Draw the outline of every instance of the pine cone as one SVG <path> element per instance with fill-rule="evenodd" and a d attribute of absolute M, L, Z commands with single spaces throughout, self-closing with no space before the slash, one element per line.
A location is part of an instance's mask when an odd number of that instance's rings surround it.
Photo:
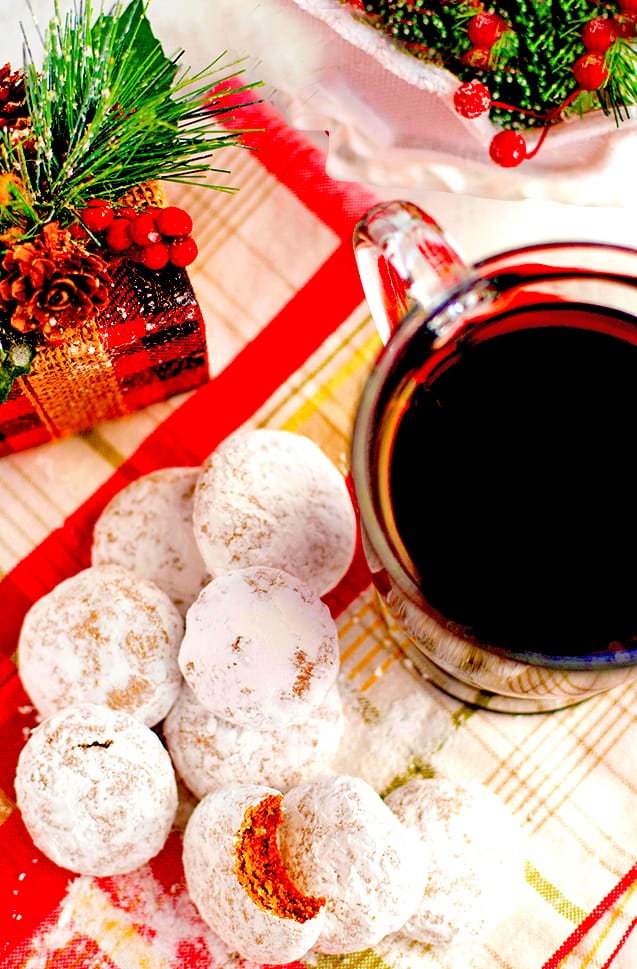
<path fill-rule="evenodd" d="M 21 73 L 11 71 L 11 67 L 8 63 L 0 68 L 0 129 L 9 129 L 13 132 L 20 132 L 25 131 L 30 133 L 30 118 L 26 98 L 24 80 Z"/>
<path fill-rule="evenodd" d="M 108 301 L 111 282 L 106 262 L 97 254 L 88 252 L 82 244 L 72 238 L 68 230 L 60 228 L 58 222 L 50 222 L 44 226 L 41 234 L 32 242 L 19 242 L 6 252 L 1 265 L 3 273 L 0 283 L 0 308 L 8 312 L 10 325 L 16 330 L 25 333 L 38 329 L 47 343 L 54 344 L 64 341 L 79 327 L 98 312 Z"/>

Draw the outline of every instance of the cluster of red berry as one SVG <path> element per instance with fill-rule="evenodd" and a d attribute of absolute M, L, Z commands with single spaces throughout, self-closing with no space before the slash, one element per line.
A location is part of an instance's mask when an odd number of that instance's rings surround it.
<path fill-rule="evenodd" d="M 620 0 L 620 14 L 618 18 L 594 17 L 584 25 L 581 37 L 586 53 L 577 59 L 572 69 L 578 88 L 564 103 L 546 115 L 546 125 L 533 151 L 528 151 L 525 139 L 518 131 L 504 130 L 495 135 L 490 144 L 489 153 L 492 160 L 502 167 L 514 167 L 537 153 L 553 121 L 569 103 L 583 91 L 596 91 L 608 80 L 606 53 L 619 36 L 632 36 L 637 29 L 637 0 Z M 508 27 L 502 17 L 493 13 L 480 13 L 470 19 L 467 28 L 472 47 L 462 59 L 476 68 L 487 68 L 492 48 Z M 477 79 L 460 85 L 454 96 L 454 107 L 464 118 L 476 118 L 495 106 L 513 110 L 523 110 L 492 99 L 488 88 Z"/>
<path fill-rule="evenodd" d="M 509 28 L 505 20 L 496 13 L 482 12 L 471 17 L 467 24 L 467 33 L 472 46 L 462 57 L 462 62 L 479 69 L 484 69 L 488 67 L 494 45 Z"/>
<path fill-rule="evenodd" d="M 113 251 L 156 271 L 163 269 L 169 263 L 178 267 L 186 267 L 192 263 L 198 254 L 197 245 L 190 235 L 193 225 L 190 215 L 183 209 L 176 206 L 158 207 L 149 206 L 138 211 L 134 208 L 113 206 L 110 202 L 93 198 L 80 213 L 81 224 L 76 227 L 75 234 L 81 233 L 83 228 L 94 235 L 103 236 L 105 244 Z"/>

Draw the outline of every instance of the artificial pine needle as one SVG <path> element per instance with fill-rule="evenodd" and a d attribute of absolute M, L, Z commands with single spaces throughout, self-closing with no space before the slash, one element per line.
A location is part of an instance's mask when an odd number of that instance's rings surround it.
<path fill-rule="evenodd" d="M 91 0 L 83 0 L 63 19 L 58 11 L 46 34 L 42 69 L 38 70 L 28 49 L 24 69 L 26 92 L 36 152 L 33 187 L 44 211 L 75 212 L 91 197 L 116 198 L 132 186 L 152 180 L 176 181 L 216 188 L 204 176 L 215 170 L 209 161 L 218 148 L 241 145 L 242 131 L 223 129 L 218 117 L 232 110 L 227 104 L 211 104 L 210 90 L 241 74 L 235 63 L 223 67 L 221 55 L 193 76 L 178 66 L 182 50 L 169 59 L 152 33 L 146 15 L 147 5 L 140 0 L 94 15 Z M 253 82 L 237 89 L 244 92 L 258 86 Z"/>
<path fill-rule="evenodd" d="M 135 188 L 151 182 L 171 181 L 232 193 L 232 187 L 210 183 L 210 173 L 229 173 L 212 165 L 216 150 L 230 146 L 242 147 L 243 129 L 224 127 L 221 120 L 242 106 L 229 103 L 229 95 L 250 91 L 260 84 L 229 85 L 242 71 L 237 61 L 225 65 L 222 52 L 207 67 L 195 73 L 180 67 L 183 50 L 168 58 L 147 19 L 148 0 L 119 1 L 110 10 L 94 10 L 91 0 L 78 0 L 64 17 L 56 0 L 55 15 L 44 32 L 33 22 L 43 46 L 42 66 L 37 66 L 24 30 L 24 59 L 22 71 L 14 73 L 9 64 L 0 69 L 8 115 L 0 122 L 0 342 L 0 402 L 6 400 L 16 377 L 27 373 L 40 344 L 37 326 L 42 325 L 42 307 L 34 305 L 39 298 L 38 265 L 63 265 L 62 278 L 69 270 L 90 293 L 100 293 L 96 273 L 109 274 L 105 262 L 80 244 L 74 249 L 73 230 L 85 231 L 92 242 L 101 245 L 92 232 L 81 224 L 92 201 L 111 205 Z M 61 328 L 58 309 L 44 316 L 44 325 Z M 13 289 L 16 266 L 29 277 Z M 49 237 L 56 254 L 53 258 L 46 246 Z M 177 259 L 174 265 L 185 266 L 183 252 Z M 20 292 L 29 309 L 22 314 Z M 172 239 L 172 250 L 181 243 Z"/>

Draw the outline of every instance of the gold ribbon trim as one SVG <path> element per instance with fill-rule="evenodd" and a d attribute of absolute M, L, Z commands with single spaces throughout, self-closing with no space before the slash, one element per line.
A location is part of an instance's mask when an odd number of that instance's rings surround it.
<path fill-rule="evenodd" d="M 86 323 L 79 333 L 66 342 L 54 347 L 42 347 L 36 354 L 29 374 L 17 379 L 21 389 L 27 396 L 52 437 L 63 437 L 91 427 L 100 422 L 122 416 L 128 412 L 112 363 L 102 344 L 96 320 Z"/>

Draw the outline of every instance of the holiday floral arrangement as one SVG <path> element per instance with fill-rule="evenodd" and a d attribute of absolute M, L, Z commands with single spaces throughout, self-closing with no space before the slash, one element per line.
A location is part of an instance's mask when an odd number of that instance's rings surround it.
<path fill-rule="evenodd" d="M 565 119 L 601 110 L 619 125 L 633 114 L 637 101 L 637 0 L 613 0 L 601 3 L 577 0 L 516 0 L 491 3 L 480 0 L 343 0 L 357 19 L 384 33 L 403 53 L 451 72 L 459 82 L 454 98 L 454 108 L 465 120 L 487 115 L 499 131 L 492 137 L 488 153 L 493 162 L 508 169 L 516 166 L 537 154 L 551 128 Z"/>
<path fill-rule="evenodd" d="M 45 54 L 38 68 L 27 44 L 23 68 L 0 67 L 0 402 L 16 397 L 21 380 L 52 352 L 64 347 L 65 357 L 45 373 L 45 382 L 51 385 L 56 367 L 77 367 L 78 374 L 96 355 L 89 330 L 102 322 L 121 323 L 133 300 L 148 332 L 167 306 L 182 314 L 187 303 L 190 319 L 201 319 L 185 270 L 198 255 L 190 215 L 182 208 L 167 204 L 161 183 L 178 182 L 222 189 L 208 180 L 214 151 L 224 146 L 241 146 L 243 130 L 224 127 L 220 121 L 232 111 L 228 95 L 255 87 L 255 83 L 239 87 L 232 81 L 241 71 L 222 67 L 220 58 L 195 76 L 178 64 L 182 52 L 169 58 L 153 34 L 147 15 L 147 4 L 137 0 L 93 13 L 90 0 L 78 0 L 72 13 L 52 20 L 43 38 Z"/>

